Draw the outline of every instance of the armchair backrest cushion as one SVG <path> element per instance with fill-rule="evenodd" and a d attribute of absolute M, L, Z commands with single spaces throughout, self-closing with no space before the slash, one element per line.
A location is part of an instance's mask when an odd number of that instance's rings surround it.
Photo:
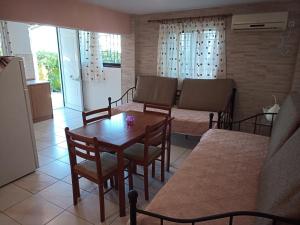
<path fill-rule="evenodd" d="M 234 87 L 234 81 L 231 79 L 216 79 L 212 80 L 196 79 L 184 79 L 183 84 L 178 106 L 179 108 L 195 110 L 216 112 L 223 111 L 227 104 L 230 99 L 231 94 Z"/>
<path fill-rule="evenodd" d="M 268 161 L 284 143 L 291 135 L 297 128 L 300 124 L 300 94 L 295 92 L 294 92 L 290 94 L 286 97 L 286 98 L 282 104 L 279 112 L 274 122 L 274 125 L 272 131 L 267 157 L 266 161 Z"/>
<path fill-rule="evenodd" d="M 270 160 L 265 163 L 262 169 L 260 177 L 257 204 L 257 209 L 258 211 L 295 219 L 300 219 L 300 171 L 300 128 L 298 128 L 291 136 L 274 155 Z M 270 223 L 259 221 L 261 222 L 256 224 L 272 224 Z"/>
<path fill-rule="evenodd" d="M 133 101 L 137 102 L 157 104 L 160 105 L 172 106 L 174 103 L 176 95 L 177 87 L 178 82 L 176 78 L 171 78 L 155 76 L 139 76 L 137 82 L 136 90 L 135 95 L 133 99 Z"/>

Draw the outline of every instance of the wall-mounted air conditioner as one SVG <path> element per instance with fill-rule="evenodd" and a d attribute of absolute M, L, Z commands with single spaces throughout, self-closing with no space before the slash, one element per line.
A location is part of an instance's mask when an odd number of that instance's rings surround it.
<path fill-rule="evenodd" d="M 259 30 L 263 31 L 272 30 L 285 30 L 287 26 L 288 16 L 288 12 L 274 12 L 270 13 L 261 13 L 255 14 L 233 15 L 232 18 L 232 22 L 231 29 L 235 31 L 244 31 Z"/>

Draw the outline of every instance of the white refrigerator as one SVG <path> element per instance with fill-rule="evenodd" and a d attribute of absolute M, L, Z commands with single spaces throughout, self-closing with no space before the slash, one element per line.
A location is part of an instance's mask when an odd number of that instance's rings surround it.
<path fill-rule="evenodd" d="M 22 59 L 17 57 L 0 57 L 0 106 L 1 104 L 0 113 L 0 187 L 17 179 L 34 171 L 38 166 L 36 147 L 31 112 L 30 102 L 24 71 L 24 67 Z"/>

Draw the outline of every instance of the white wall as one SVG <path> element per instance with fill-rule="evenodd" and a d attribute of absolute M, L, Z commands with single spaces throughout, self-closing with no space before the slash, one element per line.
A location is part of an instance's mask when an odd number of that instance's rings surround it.
<path fill-rule="evenodd" d="M 108 105 L 108 97 L 112 97 L 112 101 L 120 97 L 121 95 L 121 69 L 119 68 L 111 68 L 105 67 L 104 70 L 106 80 L 95 81 L 89 82 L 91 81 L 83 81 L 84 106 L 86 110 L 90 110 L 105 107 L 109 106 Z"/>
<path fill-rule="evenodd" d="M 8 20 L 7 25 L 8 31 L 12 49 L 13 55 L 18 56 L 23 58 L 25 69 L 25 74 L 27 79 L 33 79 L 35 78 L 34 71 L 34 67 L 32 54 L 31 50 L 29 33 L 28 29 L 29 25 L 24 23 L 14 22 L 9 22 Z"/>

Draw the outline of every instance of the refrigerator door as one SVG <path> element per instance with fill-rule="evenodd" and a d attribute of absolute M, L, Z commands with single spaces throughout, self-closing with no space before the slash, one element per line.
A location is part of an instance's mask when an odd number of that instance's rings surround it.
<path fill-rule="evenodd" d="M 0 186 L 1 186 L 21 177 L 34 171 L 37 166 L 36 155 L 36 151 L 33 131 L 32 126 L 32 121 L 30 112 L 30 108 L 28 104 L 28 96 L 26 92 L 24 73 L 24 67 L 20 58 L 14 58 L 4 69 L 0 74 L 0 104 L 1 106 L 0 115 Z"/>

